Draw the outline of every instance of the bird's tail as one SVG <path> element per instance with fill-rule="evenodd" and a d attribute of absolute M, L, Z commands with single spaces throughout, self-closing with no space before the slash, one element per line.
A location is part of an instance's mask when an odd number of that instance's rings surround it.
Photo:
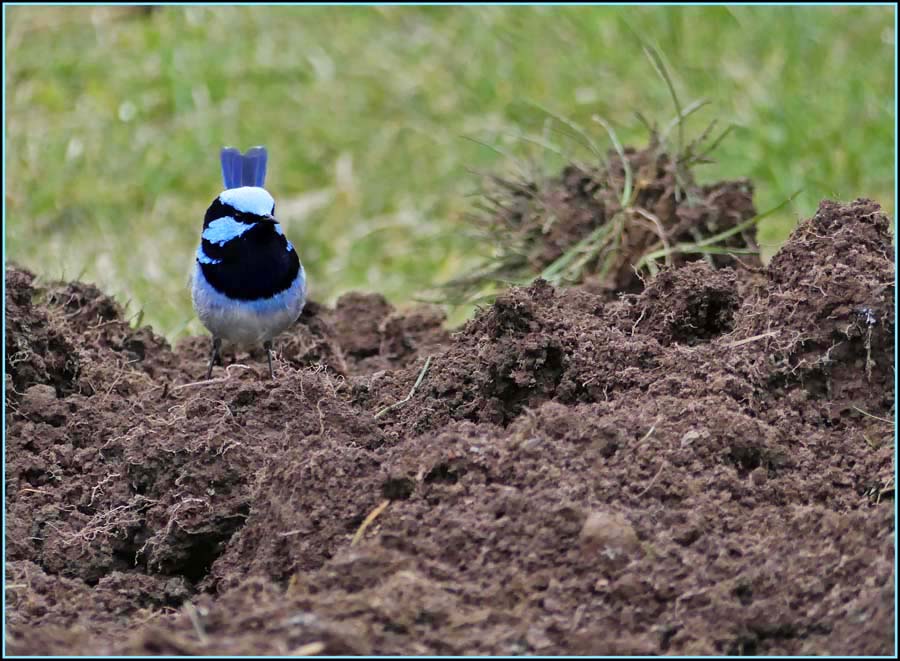
<path fill-rule="evenodd" d="M 264 187 L 267 163 L 267 152 L 264 146 L 251 147 L 244 155 L 235 147 L 224 147 L 221 152 L 221 163 L 224 182 L 226 189 L 236 188 L 244 186 Z"/>

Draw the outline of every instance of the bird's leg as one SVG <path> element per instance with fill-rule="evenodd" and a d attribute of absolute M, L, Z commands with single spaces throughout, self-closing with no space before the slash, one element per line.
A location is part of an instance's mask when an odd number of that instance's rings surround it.
<path fill-rule="evenodd" d="M 219 352 L 221 345 L 221 338 L 213 338 L 212 347 L 208 369 L 206 378 L 208 381 L 211 377 L 213 365 L 217 358 L 218 358 L 221 364 L 221 357 Z"/>
<path fill-rule="evenodd" d="M 274 379 L 274 373 L 272 363 L 272 344 L 271 340 L 264 342 L 263 346 L 267 353 L 268 365 L 270 374 L 270 378 Z"/>

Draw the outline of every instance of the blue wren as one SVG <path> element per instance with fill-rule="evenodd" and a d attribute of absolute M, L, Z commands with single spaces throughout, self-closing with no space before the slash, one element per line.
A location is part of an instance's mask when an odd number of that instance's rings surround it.
<path fill-rule="evenodd" d="M 306 302 L 307 287 L 304 269 L 295 250 L 276 219 L 274 199 L 263 187 L 266 173 L 267 153 L 264 147 L 253 147 L 244 154 L 233 148 L 224 148 L 220 154 L 225 189 L 212 203 L 206 212 L 192 277 L 192 299 L 196 314 L 213 336 L 211 356 L 206 378 L 210 379 L 214 362 L 221 360 L 220 351 L 223 339 L 243 349 L 262 344 L 267 353 L 270 377 L 274 378 L 272 363 L 272 339 L 296 322 Z"/>

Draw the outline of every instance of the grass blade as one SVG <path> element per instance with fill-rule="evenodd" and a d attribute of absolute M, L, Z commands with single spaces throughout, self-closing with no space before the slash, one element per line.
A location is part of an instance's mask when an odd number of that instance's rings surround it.
<path fill-rule="evenodd" d="M 623 210 L 628 206 L 631 199 L 633 180 L 633 175 L 630 163 L 626 157 L 624 149 L 611 125 L 603 118 L 596 114 L 592 116 L 592 120 L 602 125 L 606 130 L 621 160 L 625 174 L 625 180 L 620 203 Z"/>
<path fill-rule="evenodd" d="M 698 99 L 687 106 L 682 113 L 671 120 L 661 134 L 662 140 L 666 140 L 671 130 L 689 117 L 703 107 L 710 104 L 709 99 Z"/>
<path fill-rule="evenodd" d="M 657 73 L 665 82 L 672 98 L 675 108 L 677 117 L 681 117 L 683 114 L 682 108 L 669 73 L 658 51 L 653 47 L 648 44 L 644 44 L 643 49 L 645 53 L 651 61 Z M 680 121 L 677 123 L 678 129 L 677 155 L 680 157 L 684 142 L 683 127 Z"/>
<path fill-rule="evenodd" d="M 551 282 L 555 282 L 559 273 L 569 266 L 586 248 L 599 241 L 603 236 L 611 231 L 613 227 L 613 222 L 607 222 L 594 230 L 586 237 L 574 245 L 562 255 L 549 265 L 541 272 L 540 277 Z"/>
<path fill-rule="evenodd" d="M 697 243 L 696 246 L 708 246 L 719 242 L 747 229 L 773 214 L 779 211 L 794 200 L 803 190 L 798 190 L 785 200 L 776 206 L 745 221 L 731 228 Z"/>
<path fill-rule="evenodd" d="M 709 154 L 713 152 L 730 132 L 736 128 L 736 125 L 732 123 L 728 125 L 716 139 L 715 138 L 708 148 L 696 156 L 695 162 L 702 162 Z"/>
<path fill-rule="evenodd" d="M 643 256 L 634 267 L 639 270 L 648 264 L 668 254 L 755 254 L 756 249 L 726 248 L 714 245 L 726 239 L 755 225 L 783 208 L 795 199 L 802 191 L 798 190 L 788 198 L 776 206 L 745 221 L 729 229 L 701 241 L 693 243 L 682 243 L 667 249 L 656 250 Z"/>
<path fill-rule="evenodd" d="M 604 155 L 586 132 L 576 123 L 552 111 L 536 102 L 528 101 L 529 104 L 545 113 L 576 132 L 577 135 L 581 137 L 594 155 L 601 161 L 604 159 Z"/>

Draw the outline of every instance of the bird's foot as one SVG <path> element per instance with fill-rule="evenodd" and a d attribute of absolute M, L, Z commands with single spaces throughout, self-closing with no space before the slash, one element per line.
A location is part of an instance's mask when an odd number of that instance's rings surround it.
<path fill-rule="evenodd" d="M 221 357 L 220 353 L 221 343 L 221 338 L 213 338 L 212 348 L 206 379 L 207 380 L 211 379 L 212 370 L 213 366 L 216 361 L 221 365 Z"/>
<path fill-rule="evenodd" d="M 273 368 L 272 359 L 272 341 L 267 341 L 262 345 L 266 351 L 270 376 L 270 378 L 274 380 L 275 377 Z"/>

